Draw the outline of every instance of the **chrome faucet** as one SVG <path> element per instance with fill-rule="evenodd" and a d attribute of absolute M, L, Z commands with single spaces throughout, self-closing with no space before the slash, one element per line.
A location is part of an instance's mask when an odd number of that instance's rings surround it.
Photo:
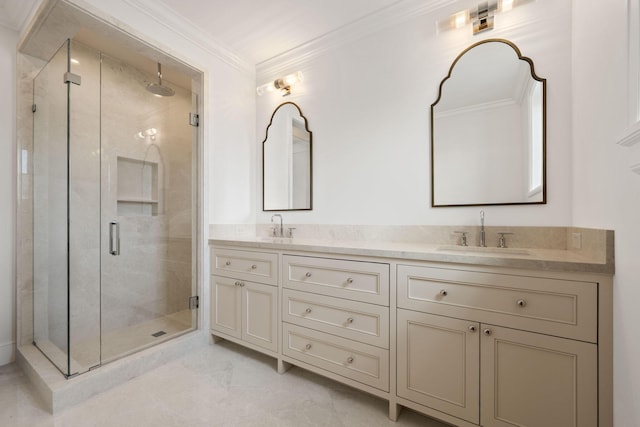
<path fill-rule="evenodd" d="M 279 229 L 274 228 L 275 233 L 275 237 L 284 237 L 283 224 L 283 219 L 281 215 L 282 214 L 274 214 L 271 218 L 271 223 L 273 223 L 275 217 L 279 217 L 280 221 L 280 225 Z"/>
<path fill-rule="evenodd" d="M 480 232 L 480 241 L 479 246 L 482 247 L 486 247 L 485 227 L 484 225 L 485 213 L 482 209 L 480 212 L 481 227 Z"/>

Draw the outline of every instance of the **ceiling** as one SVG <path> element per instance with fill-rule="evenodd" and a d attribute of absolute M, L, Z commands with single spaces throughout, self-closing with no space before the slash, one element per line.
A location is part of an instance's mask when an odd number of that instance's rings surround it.
<path fill-rule="evenodd" d="M 20 31 L 23 27 L 32 10 L 38 2 L 38 0 L 0 0 L 0 25 L 15 31 Z"/>
<path fill-rule="evenodd" d="M 173 0 L 135 1 L 131 2 L 151 8 L 150 12 L 168 14 L 185 22 L 191 27 L 230 49 L 239 56 L 251 64 L 258 64 L 275 56 L 353 23 L 367 16 L 407 0 L 207 0 Z M 0 0 L 0 25 L 16 31 L 21 31 L 35 6 L 40 0 Z"/>
<path fill-rule="evenodd" d="M 347 25 L 375 12 L 406 0 L 232 0 L 159 0 L 167 7 L 218 41 L 227 46 L 252 64 L 257 64 Z"/>

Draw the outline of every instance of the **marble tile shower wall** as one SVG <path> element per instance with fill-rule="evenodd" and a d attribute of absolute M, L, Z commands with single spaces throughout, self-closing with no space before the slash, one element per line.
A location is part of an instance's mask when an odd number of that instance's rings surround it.
<path fill-rule="evenodd" d="M 76 91 L 71 103 L 73 122 L 71 128 L 72 149 L 71 156 L 72 171 L 71 204 L 77 209 L 72 238 L 71 288 L 72 304 L 76 301 L 72 315 L 73 338 L 75 342 L 96 338 L 101 300 L 103 333 L 187 308 L 192 285 L 191 247 L 192 211 L 192 141 L 190 129 L 186 123 L 191 106 L 191 91 L 174 86 L 177 95 L 168 99 L 155 98 L 144 88 L 153 78 L 117 60 L 104 57 L 102 63 L 102 84 L 100 88 L 100 55 L 94 50 L 74 43 L 73 56 L 82 64 L 78 71 L 82 75 L 82 91 Z M 18 54 L 18 144 L 21 153 L 26 153 L 27 167 L 21 171 L 20 182 L 18 313 L 18 345 L 24 345 L 33 341 L 33 145 L 33 117 L 31 110 L 34 77 L 44 64 L 41 60 L 22 54 Z M 153 215 L 118 215 L 117 156 L 158 164 L 157 197 L 159 206 Z M 121 222 L 121 257 L 103 257 L 101 278 L 99 266 L 100 254 L 108 252 L 108 223 L 112 218 Z M 148 136 L 140 139 L 139 132 L 155 127 L 158 133 L 153 140 Z M 103 236 L 100 248 L 100 231 Z"/>
<path fill-rule="evenodd" d="M 103 228 L 109 217 L 118 219 L 121 224 L 121 257 L 106 257 L 107 265 L 103 265 L 103 303 L 112 308 L 103 314 L 103 333 L 186 308 L 191 291 L 191 206 L 192 141 L 188 120 L 191 103 L 191 92 L 175 86 L 176 94 L 170 98 L 153 97 L 145 88 L 151 77 L 113 58 L 104 57 L 102 65 L 102 159 L 108 166 L 103 166 L 103 182 L 110 180 L 117 169 L 118 157 L 148 162 L 157 165 L 157 187 L 152 198 L 158 198 L 157 211 L 154 215 L 121 215 L 117 212 L 119 195 L 115 188 L 123 188 L 120 184 L 111 186 L 103 200 Z M 157 135 L 139 135 L 150 129 L 157 129 Z"/>

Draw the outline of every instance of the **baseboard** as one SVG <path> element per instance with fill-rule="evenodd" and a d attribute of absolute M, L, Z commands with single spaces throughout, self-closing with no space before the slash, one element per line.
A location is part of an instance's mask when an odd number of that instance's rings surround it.
<path fill-rule="evenodd" d="M 0 344 L 0 366 L 11 363 L 15 360 L 16 350 L 16 346 L 15 342 L 10 342 L 8 343 Z"/>

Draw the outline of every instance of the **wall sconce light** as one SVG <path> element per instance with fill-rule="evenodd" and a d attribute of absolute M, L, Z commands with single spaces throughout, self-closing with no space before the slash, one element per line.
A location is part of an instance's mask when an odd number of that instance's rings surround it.
<path fill-rule="evenodd" d="M 276 79 L 272 82 L 269 82 L 257 87 L 257 94 L 260 96 L 265 93 L 274 91 L 279 90 L 282 96 L 287 96 L 291 94 L 291 86 L 296 84 L 302 82 L 304 78 L 302 72 L 298 71 L 298 72 L 288 75 L 283 78 Z"/>
<path fill-rule="evenodd" d="M 476 7 L 458 12 L 448 17 L 444 20 L 437 22 L 437 30 L 438 32 L 465 27 L 469 23 L 473 23 L 473 34 L 475 35 L 485 31 L 488 31 L 494 28 L 494 17 L 497 13 L 510 11 L 515 7 L 535 0 L 492 0 L 478 3 Z"/>

